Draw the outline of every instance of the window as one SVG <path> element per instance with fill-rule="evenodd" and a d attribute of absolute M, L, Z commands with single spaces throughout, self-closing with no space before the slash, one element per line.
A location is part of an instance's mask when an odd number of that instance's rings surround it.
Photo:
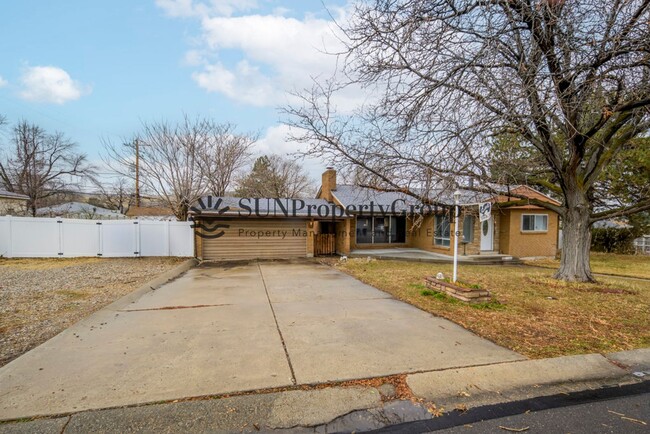
<path fill-rule="evenodd" d="M 548 214 L 523 214 L 522 217 L 522 223 L 521 230 L 524 232 L 535 232 L 539 231 L 543 232 L 548 230 Z"/>
<path fill-rule="evenodd" d="M 472 215 L 465 215 L 463 222 L 463 242 L 468 243 L 472 243 L 474 240 L 474 227 L 475 217 Z"/>
<path fill-rule="evenodd" d="M 406 218 L 403 216 L 388 216 L 384 217 L 357 217 L 356 230 L 356 240 L 357 244 L 378 244 L 405 243 L 406 239 Z"/>
<path fill-rule="evenodd" d="M 359 217 L 357 218 L 356 235 L 357 244 L 372 243 L 372 218 Z"/>
<path fill-rule="evenodd" d="M 392 243 L 406 243 L 406 218 L 397 216 L 398 217 L 391 217 L 391 224 L 390 228 L 391 232 L 390 239 Z"/>
<path fill-rule="evenodd" d="M 450 221 L 448 215 L 436 215 L 434 221 L 434 244 L 440 246 L 450 246 Z"/>

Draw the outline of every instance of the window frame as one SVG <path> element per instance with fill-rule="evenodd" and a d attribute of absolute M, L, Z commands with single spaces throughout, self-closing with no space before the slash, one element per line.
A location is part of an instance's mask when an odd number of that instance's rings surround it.
<path fill-rule="evenodd" d="M 434 225 L 433 242 L 434 246 L 443 247 L 451 247 L 451 220 L 449 215 L 443 214 L 435 214 L 434 217 Z M 447 223 L 448 231 L 448 237 L 445 237 L 438 234 L 438 219 L 440 218 L 446 219 Z"/>
<path fill-rule="evenodd" d="M 467 243 L 473 243 L 475 239 L 475 232 L 474 228 L 476 220 L 475 216 L 471 214 L 467 214 L 469 215 L 465 215 L 463 219 L 462 242 Z M 466 232 L 466 227 L 470 227 L 468 228 L 471 230 L 469 239 L 465 238 Z M 469 226 L 467 225 L 466 224 L 468 218 L 471 219 L 471 223 Z"/>
<path fill-rule="evenodd" d="M 355 241 L 357 245 L 390 244 L 406 244 L 406 217 L 398 215 L 396 216 L 357 216 L 355 220 Z M 358 233 L 359 227 L 359 219 L 369 220 L 370 224 L 370 241 L 359 241 Z M 375 233 L 376 221 L 379 219 L 384 219 L 384 231 L 388 240 L 378 242 L 375 240 L 376 232 Z M 393 225 L 397 227 L 398 223 L 397 222 L 399 218 L 403 219 L 404 239 L 403 241 L 394 241 L 393 236 L 394 234 L 397 239 L 398 235 L 397 232 L 393 234 Z M 385 224 L 386 219 L 388 219 L 388 225 Z"/>
<path fill-rule="evenodd" d="M 549 224 L 549 213 L 525 213 L 521 215 L 520 226 L 520 231 L 523 233 L 547 233 Z M 525 217 L 534 217 L 533 222 L 533 229 L 524 229 L 524 221 Z M 536 223 L 538 217 L 542 218 L 542 221 L 545 221 L 545 229 L 535 229 Z"/>

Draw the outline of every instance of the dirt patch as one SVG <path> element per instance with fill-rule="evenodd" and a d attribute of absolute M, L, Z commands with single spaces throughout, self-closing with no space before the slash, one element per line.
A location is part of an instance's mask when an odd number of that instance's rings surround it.
<path fill-rule="evenodd" d="M 136 289 L 143 284 L 182 262 L 182 258 L 110 258 L 28 259 L 0 259 L 0 367 L 55 335 L 77 321 Z"/>

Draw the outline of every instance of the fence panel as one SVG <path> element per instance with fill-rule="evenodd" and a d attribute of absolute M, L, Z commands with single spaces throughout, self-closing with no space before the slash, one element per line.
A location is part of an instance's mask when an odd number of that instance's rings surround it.
<path fill-rule="evenodd" d="M 132 221 L 101 221 L 101 235 L 100 239 L 102 256 L 107 257 L 129 257 L 138 256 L 137 235 L 137 225 Z"/>
<path fill-rule="evenodd" d="M 100 220 L 12 217 L 0 217 L 0 256 L 9 257 L 74 257 L 87 256 L 120 257 L 149 256 L 178 256 L 189 257 L 194 255 L 194 237 L 190 222 L 141 221 L 137 220 Z"/>
<path fill-rule="evenodd" d="M 191 257 L 194 256 L 194 233 L 191 225 L 186 222 L 168 222 L 169 226 L 169 256 Z"/>
<path fill-rule="evenodd" d="M 100 225 L 95 221 L 76 219 L 72 220 L 66 219 L 61 219 L 62 231 L 62 252 L 64 257 L 96 256 L 100 253 L 99 236 Z"/>
<path fill-rule="evenodd" d="M 168 222 L 150 221 L 139 221 L 140 253 L 141 256 L 173 256 L 168 254 Z"/>
<path fill-rule="evenodd" d="M 26 218 L 11 218 L 10 225 L 11 225 L 10 248 L 11 255 L 15 257 L 55 257 L 60 256 L 60 240 L 61 236 L 60 229 L 60 220 L 47 218 Z"/>

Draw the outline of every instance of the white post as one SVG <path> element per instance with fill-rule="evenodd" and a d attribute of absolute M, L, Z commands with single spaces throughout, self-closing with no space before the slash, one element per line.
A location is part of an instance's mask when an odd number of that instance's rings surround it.
<path fill-rule="evenodd" d="M 13 257 L 13 236 L 12 217 L 9 215 L 7 215 L 8 225 L 7 223 L 8 235 L 8 240 L 7 257 L 9 258 Z"/>
<path fill-rule="evenodd" d="M 454 221 L 454 247 L 453 270 L 453 282 L 455 283 L 457 280 L 458 256 L 458 247 L 459 227 L 458 223 L 459 219 L 459 202 L 461 193 L 457 190 L 454 194 L 454 201 L 455 205 L 454 214 L 455 214 Z"/>
<path fill-rule="evenodd" d="M 453 282 L 455 283 L 457 280 L 457 274 L 458 252 L 458 227 L 459 209 L 458 205 L 455 205 L 455 221 L 454 226 L 455 224 L 454 231 L 454 248 L 453 271 Z"/>

